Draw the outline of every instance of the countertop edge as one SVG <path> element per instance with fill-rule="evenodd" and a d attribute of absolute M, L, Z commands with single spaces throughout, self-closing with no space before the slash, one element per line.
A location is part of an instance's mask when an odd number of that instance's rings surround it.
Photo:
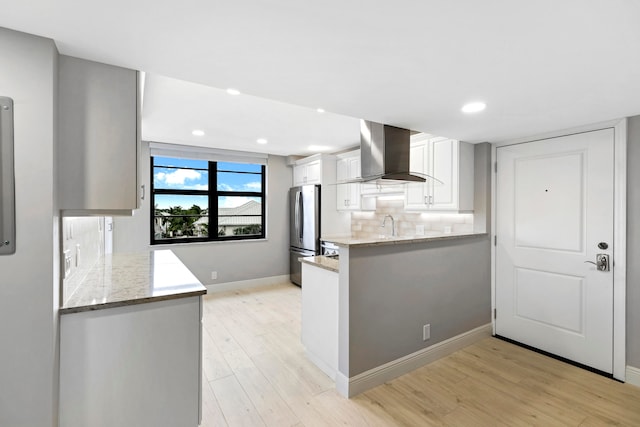
<path fill-rule="evenodd" d="M 438 236 L 412 237 L 401 237 L 394 239 L 363 239 L 341 238 L 331 238 L 330 236 L 322 239 L 322 240 L 334 243 L 340 247 L 361 247 L 374 246 L 397 245 L 417 243 L 425 243 L 445 240 L 449 240 L 487 236 L 489 233 L 484 232 L 480 233 L 448 234 L 436 235 Z"/>
<path fill-rule="evenodd" d="M 310 257 L 306 257 L 300 258 L 300 262 L 330 271 L 337 273 L 339 273 L 339 268 L 337 267 L 338 263 L 338 260 L 333 259 L 322 256 L 314 256 Z M 336 264 L 336 267 L 332 266 Z M 329 261 L 329 263 L 326 262 Z"/>
<path fill-rule="evenodd" d="M 58 311 L 60 315 L 99 310 L 127 306 L 163 301 L 197 296 L 201 296 L 207 294 L 207 290 L 203 287 L 205 289 L 181 293 L 176 293 L 158 296 L 148 297 L 118 301 L 70 307 L 62 308 Z"/>

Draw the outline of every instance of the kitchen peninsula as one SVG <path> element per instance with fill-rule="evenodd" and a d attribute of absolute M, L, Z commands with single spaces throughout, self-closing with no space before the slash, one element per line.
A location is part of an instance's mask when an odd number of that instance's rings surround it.
<path fill-rule="evenodd" d="M 149 426 L 197 426 L 200 420 L 201 386 L 201 341 L 202 297 L 207 290 L 169 249 L 132 254 L 118 253 L 104 256 L 89 270 L 73 295 L 67 298 L 60 310 L 60 426 L 101 426 L 126 425 Z"/>
<path fill-rule="evenodd" d="M 490 334 L 489 269 L 485 258 L 490 249 L 489 235 L 484 232 L 450 234 L 431 232 L 424 236 L 355 239 L 340 237 L 323 239 L 339 245 L 339 260 L 328 260 L 324 257 L 303 258 L 303 274 L 302 339 L 311 360 L 336 381 L 336 388 L 342 394 L 350 397 L 418 367 Z M 311 317 L 304 312 L 324 315 L 323 323 L 304 322 Z M 429 336 L 424 340 L 425 325 L 429 325 Z"/>

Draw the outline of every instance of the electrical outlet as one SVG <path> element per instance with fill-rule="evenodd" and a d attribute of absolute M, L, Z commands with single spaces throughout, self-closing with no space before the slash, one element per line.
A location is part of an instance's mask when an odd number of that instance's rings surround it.
<path fill-rule="evenodd" d="M 211 278 L 212 280 L 216 280 L 217 278 L 217 271 L 212 271 L 211 274 Z"/>
<path fill-rule="evenodd" d="M 426 341 L 430 339 L 430 324 L 427 324 L 423 326 L 423 341 Z"/>
<path fill-rule="evenodd" d="M 417 236 L 421 236 L 425 234 L 425 229 L 423 224 L 419 224 L 421 225 L 416 225 L 415 230 Z"/>

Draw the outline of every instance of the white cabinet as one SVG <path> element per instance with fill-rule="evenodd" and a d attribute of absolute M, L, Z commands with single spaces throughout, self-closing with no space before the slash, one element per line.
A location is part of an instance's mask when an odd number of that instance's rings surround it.
<path fill-rule="evenodd" d="M 362 208 L 360 188 L 362 184 L 347 181 L 361 178 L 360 163 L 360 150 L 338 155 L 336 169 L 336 193 L 337 197 L 336 202 L 336 206 L 338 210 L 359 210 Z"/>
<path fill-rule="evenodd" d="M 339 302 L 338 298 L 339 290 L 339 273 L 303 263 L 302 268 L 302 275 L 304 283 L 302 290 L 301 341 L 305 348 L 307 357 L 319 368 L 331 378 L 335 380 L 338 369 L 338 338 Z"/>
<path fill-rule="evenodd" d="M 198 426 L 200 421 L 201 387 L 201 324 L 202 314 L 201 297 L 196 296 L 142 304 L 65 314 L 60 316 L 60 384 L 59 423 L 60 427 L 163 426 Z"/>
<path fill-rule="evenodd" d="M 320 219 L 321 223 L 320 230 L 322 236 L 344 235 L 350 233 L 351 222 L 350 217 L 347 212 L 337 210 L 336 203 L 337 198 L 336 194 L 337 190 L 336 179 L 336 156 L 331 154 L 316 154 L 311 156 L 297 160 L 292 164 L 293 170 L 293 186 L 297 186 L 310 184 L 321 185 L 320 198 L 321 198 L 320 207 L 321 208 Z"/>
<path fill-rule="evenodd" d="M 111 214 L 126 214 L 139 207 L 139 175 L 138 168 L 140 141 L 139 75 L 137 71 L 61 55 L 58 64 L 58 181 L 60 209 L 84 214 L 101 212 Z"/>
<path fill-rule="evenodd" d="M 435 178 L 441 182 L 429 179 L 424 183 L 408 183 L 405 193 L 405 208 L 409 210 L 421 210 L 459 212 L 468 212 L 473 211 L 474 173 L 474 152 L 473 145 L 455 140 L 439 137 L 429 137 L 423 134 L 413 135 L 410 150 L 410 171 L 427 174 Z"/>
<path fill-rule="evenodd" d="M 309 162 L 304 162 L 300 164 L 296 164 L 293 169 L 293 181 L 294 186 L 304 185 L 309 184 L 321 184 L 322 178 L 321 180 L 322 175 L 321 172 L 322 164 L 322 160 L 316 160 Z"/>

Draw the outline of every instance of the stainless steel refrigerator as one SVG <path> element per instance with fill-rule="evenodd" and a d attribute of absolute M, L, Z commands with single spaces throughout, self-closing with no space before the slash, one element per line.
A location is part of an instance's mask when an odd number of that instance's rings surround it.
<path fill-rule="evenodd" d="M 301 269 L 300 257 L 312 256 L 319 255 L 320 247 L 320 185 L 306 185 L 291 188 L 289 193 L 290 209 L 290 281 L 299 286 L 302 286 Z"/>

